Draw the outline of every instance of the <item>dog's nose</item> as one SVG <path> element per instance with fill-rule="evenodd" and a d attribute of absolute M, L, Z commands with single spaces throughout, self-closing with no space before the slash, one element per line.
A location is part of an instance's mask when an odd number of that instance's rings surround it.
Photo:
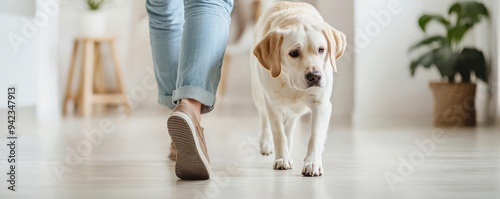
<path fill-rule="evenodd" d="M 312 71 L 314 72 L 310 72 L 306 74 L 306 79 L 309 84 L 309 86 L 318 86 L 321 79 L 321 73 L 317 71 Z"/>

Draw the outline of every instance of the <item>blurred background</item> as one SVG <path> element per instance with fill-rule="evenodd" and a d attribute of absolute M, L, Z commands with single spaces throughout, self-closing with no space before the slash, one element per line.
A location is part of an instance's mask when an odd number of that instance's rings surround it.
<path fill-rule="evenodd" d="M 310 0 L 327 22 L 347 35 L 348 48 L 345 54 L 338 62 L 338 72 L 335 77 L 333 98 L 333 121 L 354 126 L 432 125 L 434 101 L 429 82 L 442 80 L 435 66 L 425 71 L 423 67 L 418 67 L 414 78 L 410 73 L 410 64 L 414 56 L 407 50 L 425 36 L 418 23 L 419 17 L 426 13 L 446 15 L 454 0 L 431 1 L 391 0 Z M 18 1 L 0 0 L 0 88 L 5 88 L 9 85 L 16 85 L 19 91 L 17 100 L 18 108 L 28 110 L 40 121 L 59 121 L 62 117 L 62 110 L 75 38 L 86 35 L 84 20 L 90 10 L 84 0 L 22 0 Z M 165 108 L 157 104 L 157 92 L 154 78 L 145 0 L 109 0 L 102 4 L 98 10 L 103 16 L 98 21 L 104 20 L 104 35 L 116 37 L 116 51 L 123 78 L 125 94 L 129 100 L 132 114 L 139 112 L 165 112 Z M 245 107 L 243 114 L 255 114 L 250 92 L 249 66 L 248 62 L 252 46 L 253 18 L 256 11 L 253 0 L 235 0 L 235 7 L 232 16 L 231 33 L 224 70 L 223 94 L 218 95 L 215 114 L 226 114 Z M 493 0 L 481 0 L 490 12 L 490 19 L 481 20 L 464 38 L 464 46 L 472 46 L 484 52 L 488 66 L 488 83 L 478 81 L 476 96 L 477 122 L 481 125 L 493 124 L 499 116 L 498 77 L 499 30 L 498 21 L 499 2 Z M 102 65 L 106 87 L 116 87 L 111 51 L 103 44 L 102 51 Z M 444 29 L 437 23 L 430 23 L 427 34 L 442 33 Z M 75 77 L 72 86 L 74 91 L 77 87 L 81 61 L 76 61 Z M 261 11 L 272 2 L 267 0 L 260 3 Z M 0 99 L 6 99 L 6 92 L 0 92 Z M 6 103 L 0 103 L 0 109 L 6 109 Z M 78 115 L 69 109 L 69 116 Z M 94 109 L 92 116 L 97 116 Z"/>
<path fill-rule="evenodd" d="M 308 146 L 310 127 L 305 116 L 298 127 L 293 156 L 296 169 L 287 171 L 272 170 L 273 156 L 260 156 L 258 115 L 252 101 L 249 63 L 253 42 L 254 24 L 257 16 L 278 0 L 234 0 L 230 33 L 215 110 L 202 119 L 215 180 L 190 182 L 180 180 L 174 175 L 175 162 L 168 159 L 171 141 L 165 123 L 170 111 L 157 103 L 157 89 L 152 60 L 147 13 L 144 0 L 0 0 L 0 125 L 0 142 L 7 143 L 9 123 L 16 127 L 17 142 L 16 185 L 19 191 L 13 192 L 5 188 L 11 185 L 4 173 L 0 179 L 0 198 L 318 198 L 500 198 L 500 137 L 498 124 L 500 117 L 499 77 L 500 31 L 500 3 L 496 0 L 459 1 L 451 0 L 307 0 L 316 7 L 327 22 L 347 36 L 347 48 L 342 58 L 337 61 L 338 73 L 334 74 L 333 107 L 323 161 L 325 175 L 315 178 L 302 178 L 301 169 Z M 9 122 L 7 87 L 16 86 L 16 122 Z M 0 170 L 8 172 L 11 164 L 7 159 L 13 150 L 5 145 L 0 150 Z M 474 128 L 440 128 L 444 127 L 478 126 Z"/>

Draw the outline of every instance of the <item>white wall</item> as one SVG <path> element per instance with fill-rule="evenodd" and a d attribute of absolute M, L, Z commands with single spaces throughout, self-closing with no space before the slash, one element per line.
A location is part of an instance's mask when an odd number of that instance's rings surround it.
<path fill-rule="evenodd" d="M 439 77 L 435 71 L 418 70 L 415 78 L 410 78 L 409 67 L 410 57 L 407 51 L 409 46 L 423 37 L 416 23 L 417 19 L 425 5 L 423 1 L 399 1 L 399 8 L 390 12 L 388 4 L 393 0 L 381 0 L 377 1 L 363 0 L 356 0 L 356 15 L 356 45 L 357 50 L 355 76 L 355 107 L 354 124 L 361 125 L 382 122 L 386 120 L 399 120 L 403 117 L 411 119 L 430 117 L 432 112 L 432 96 L 428 87 L 428 82 Z M 392 13 L 382 24 L 373 14 L 380 12 Z M 435 7 L 443 7 L 440 0 Z"/>
<path fill-rule="evenodd" d="M 338 73 L 334 74 L 334 85 L 332 97 L 333 114 L 332 119 L 334 120 L 343 120 L 348 123 L 350 123 L 354 106 L 354 73 L 356 61 L 355 60 L 355 54 L 353 53 L 354 39 L 354 18 L 355 14 L 354 5 L 354 1 L 340 0 L 316 0 L 316 7 L 328 23 L 345 34 L 347 38 L 348 48 L 343 57 L 338 61 L 337 65 Z"/>
<path fill-rule="evenodd" d="M 0 0 L 0 13 L 7 14 L 26 16 L 33 16 L 35 11 L 35 0 L 12 1 L 7 0 Z"/>
<path fill-rule="evenodd" d="M 37 87 L 38 91 L 38 95 L 36 99 L 36 113 L 38 121 L 43 122 L 53 120 L 58 120 L 61 116 L 61 108 L 60 104 L 61 100 L 58 96 L 59 85 L 58 68 L 57 57 L 58 59 L 58 33 L 59 25 L 58 21 L 59 15 L 59 3 L 54 0 L 37 0 L 36 7 L 36 12 L 34 22 L 35 26 L 38 27 L 38 40 L 36 40 L 36 50 L 37 82 L 33 87 Z"/>
<path fill-rule="evenodd" d="M 157 102 L 157 87 L 154 72 L 149 34 L 149 21 L 145 6 L 146 0 L 133 0 L 132 9 L 129 46 L 128 53 L 130 56 L 127 57 L 125 61 L 128 65 L 126 78 L 128 81 L 128 91 L 131 97 L 131 101 L 134 107 L 154 107 L 157 111 L 160 106 Z M 143 93 L 142 96 L 138 94 Z"/>
<path fill-rule="evenodd" d="M 433 108 L 433 97 L 428 85 L 429 81 L 438 81 L 440 77 L 436 69 L 428 70 L 418 69 L 414 78 L 410 77 L 409 65 L 411 57 L 407 50 L 410 46 L 425 36 L 417 26 L 418 17 L 424 13 L 430 13 L 445 14 L 453 0 L 437 1 L 383 0 L 374 1 L 368 0 L 356 0 L 356 46 L 359 50 L 356 55 L 355 84 L 355 113 L 354 120 L 357 125 L 387 125 L 396 123 L 403 124 L 431 124 Z M 389 11 L 390 2 L 400 3 L 400 10 L 391 13 L 390 20 L 378 20 L 373 13 L 379 13 L 383 10 Z M 467 44 L 474 43 L 474 32 L 465 39 Z M 478 118 L 484 118 L 485 108 L 477 110 L 482 112 L 478 114 Z M 436 31 L 437 24 L 430 27 L 430 29 Z M 484 35 L 476 34 L 476 37 L 488 37 Z M 376 26 L 381 29 L 372 28 Z"/>
<path fill-rule="evenodd" d="M 8 85 L 14 85 L 18 86 L 17 101 L 17 107 L 30 106 L 34 106 L 37 98 L 37 89 L 36 85 L 37 77 L 37 65 L 36 58 L 37 54 L 36 43 L 37 41 L 36 34 L 23 34 L 23 27 L 32 19 L 35 14 L 35 0 L 19 2 L 17 1 L 0 1 L 0 22 L 1 26 L 0 31 L 0 60 L 2 60 L 0 64 L 0 102 L 5 102 L 7 98 L 6 93 L 6 89 Z M 6 103 L 0 103 L 0 109 L 6 108 Z M 22 41 L 20 44 L 14 41 Z M 9 39 L 15 37 L 17 39 Z"/>
<path fill-rule="evenodd" d="M 40 121 L 44 121 L 52 119 L 57 119 L 59 115 L 59 104 L 57 84 L 57 51 L 58 3 L 54 0 L 36 0 L 31 1 L 4 1 L 0 2 L 0 24 L 2 24 L 0 31 L 0 36 L 2 45 L 0 45 L 0 59 L 2 62 L 0 77 L 1 81 L 0 85 L 3 91 L 9 85 L 13 85 L 17 86 L 17 107 L 36 106 L 36 111 L 37 117 Z M 1 99 L 6 99 L 6 92 L 0 92 Z M 6 104 L 1 102 L 0 108 L 5 108 Z"/>

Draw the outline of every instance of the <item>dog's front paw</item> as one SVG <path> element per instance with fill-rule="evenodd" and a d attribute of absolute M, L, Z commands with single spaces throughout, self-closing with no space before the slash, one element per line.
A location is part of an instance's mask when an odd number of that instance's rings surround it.
<path fill-rule="evenodd" d="M 293 161 L 291 159 L 287 159 L 281 158 L 276 160 L 275 160 L 273 168 L 277 170 L 284 170 L 293 169 Z"/>
<path fill-rule="evenodd" d="M 260 147 L 261 153 L 262 155 L 267 156 L 273 153 L 274 146 L 273 141 L 265 140 L 266 141 L 261 141 L 260 143 Z"/>
<path fill-rule="evenodd" d="M 320 162 L 311 161 L 305 163 L 304 166 L 302 170 L 302 174 L 305 176 L 309 176 L 313 177 L 316 176 L 320 176 L 322 175 L 324 171 L 323 170 L 322 163 Z"/>

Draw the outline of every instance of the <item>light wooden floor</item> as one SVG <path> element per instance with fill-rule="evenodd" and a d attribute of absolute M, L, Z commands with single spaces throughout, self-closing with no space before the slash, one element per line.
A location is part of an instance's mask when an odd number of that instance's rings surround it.
<path fill-rule="evenodd" d="M 500 128 L 486 127 L 474 129 L 441 129 L 447 139 L 434 142 L 435 148 L 420 160 L 418 154 L 424 154 L 414 140 L 432 141 L 433 127 L 355 128 L 332 124 L 324 155 L 325 174 L 321 177 L 302 177 L 301 170 L 308 136 L 305 124 L 297 131 L 293 156 L 295 169 L 287 171 L 276 171 L 272 169 L 273 157 L 264 157 L 259 155 L 256 134 L 258 129 L 255 114 L 238 111 L 236 115 L 227 114 L 228 110 L 207 115 L 202 122 L 205 128 L 211 162 L 215 175 L 210 181 L 179 181 L 174 174 L 174 162 L 167 159 L 170 141 L 165 123 L 168 112 L 155 110 L 136 112 L 129 118 L 114 116 L 108 118 L 117 128 L 102 136 L 102 142 L 92 146 L 90 155 L 74 165 L 67 164 L 68 147 L 75 151 L 79 144 L 88 141 L 83 132 L 98 128 L 102 118 L 97 118 L 87 121 L 77 118 L 68 118 L 59 123 L 38 124 L 34 122 L 32 110 L 19 113 L 18 122 L 20 138 L 17 193 L 7 191 L 6 174 L 0 175 L 0 198 L 232 198 L 397 198 L 500 198 Z M 0 169 L 4 174 L 7 169 L 6 146 L 1 144 Z M 384 175 L 401 176 L 393 191 Z M 59 179 L 54 169 L 56 164 L 68 165 L 67 171 Z M 402 174 L 397 168 L 410 158 L 414 158 L 413 171 L 402 167 Z M 0 143 L 7 143 L 2 135 Z M 6 115 L 0 110 L 1 120 Z"/>

